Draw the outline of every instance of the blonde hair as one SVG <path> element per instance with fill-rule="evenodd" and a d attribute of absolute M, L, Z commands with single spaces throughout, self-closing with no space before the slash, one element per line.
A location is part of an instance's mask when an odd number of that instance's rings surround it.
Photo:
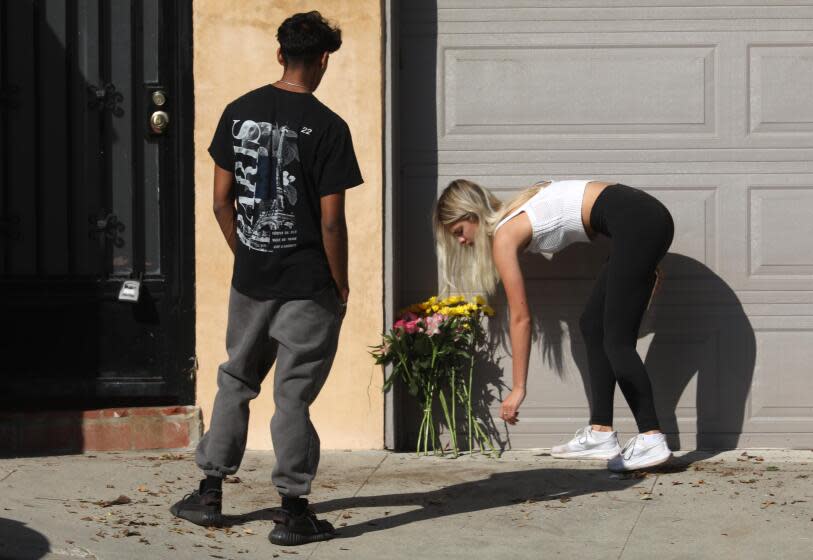
<path fill-rule="evenodd" d="M 440 286 L 439 295 L 445 296 L 453 292 L 464 294 L 493 294 L 500 279 L 492 257 L 491 240 L 497 226 L 503 218 L 520 207 L 538 193 L 545 183 L 538 183 L 523 191 L 509 202 L 505 204 L 487 189 L 466 179 L 457 179 L 450 182 L 441 194 L 435 205 L 433 213 L 433 226 L 438 262 Z M 479 224 L 472 246 L 464 246 L 457 241 L 448 228 L 459 220 L 468 220 Z"/>

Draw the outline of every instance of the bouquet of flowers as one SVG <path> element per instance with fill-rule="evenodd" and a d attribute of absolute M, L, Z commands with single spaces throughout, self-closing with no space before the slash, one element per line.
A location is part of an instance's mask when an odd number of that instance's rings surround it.
<path fill-rule="evenodd" d="M 396 380 L 400 380 L 412 396 L 417 397 L 422 410 L 422 420 L 418 431 L 417 452 L 427 454 L 431 445 L 432 452 L 445 452 L 438 444 L 438 435 L 433 417 L 434 402 L 439 401 L 449 433 L 451 450 L 455 457 L 459 455 L 457 410 L 460 406 L 465 413 L 464 428 L 468 436 L 468 451 L 473 452 L 475 440 L 481 452 L 495 453 L 491 439 L 481 422 L 474 416 L 472 406 L 472 385 L 476 354 L 485 346 L 485 333 L 481 321 L 484 315 L 491 316 L 495 313 L 479 295 L 470 301 L 461 296 L 453 296 L 440 300 L 435 295 L 426 301 L 412 305 L 401 312 L 389 332 L 383 335 L 382 343 L 371 350 L 377 364 L 392 365 L 391 374 L 385 379 L 384 390 L 390 390 Z"/>

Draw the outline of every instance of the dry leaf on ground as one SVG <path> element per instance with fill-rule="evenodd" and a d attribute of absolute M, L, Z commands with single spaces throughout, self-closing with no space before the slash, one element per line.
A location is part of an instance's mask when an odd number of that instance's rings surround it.
<path fill-rule="evenodd" d="M 92 502 L 96 505 L 103 507 L 109 507 L 115 505 L 121 505 L 130 504 L 132 500 L 128 496 L 124 495 L 120 495 L 119 497 L 113 500 L 106 501 L 102 500 L 96 502 Z"/>

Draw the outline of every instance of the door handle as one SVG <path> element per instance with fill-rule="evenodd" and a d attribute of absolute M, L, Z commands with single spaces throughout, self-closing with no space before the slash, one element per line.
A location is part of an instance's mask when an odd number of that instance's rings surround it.
<path fill-rule="evenodd" d="M 158 134 L 162 134 L 167 128 L 169 124 L 170 120 L 169 114 L 164 111 L 160 110 L 153 112 L 150 118 L 150 126 L 153 133 Z"/>

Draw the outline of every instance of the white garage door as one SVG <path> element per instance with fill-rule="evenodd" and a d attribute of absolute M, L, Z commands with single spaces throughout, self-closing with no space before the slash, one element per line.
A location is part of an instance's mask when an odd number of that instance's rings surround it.
<path fill-rule="evenodd" d="M 466 177 L 486 185 L 504 199 L 542 178 L 587 178 L 621 182 L 644 189 L 664 202 L 674 215 L 677 235 L 664 263 L 667 281 L 643 328 L 639 347 L 652 377 L 662 423 L 682 448 L 734 446 L 813 447 L 813 1 L 790 2 L 653 0 L 568 1 L 520 0 L 425 0 L 402 3 L 398 20 L 397 139 L 399 184 L 394 221 L 398 235 L 395 247 L 398 305 L 422 299 L 437 289 L 428 214 L 438 193 L 453 178 Z M 550 262 L 530 258 L 524 267 L 537 328 L 527 397 L 518 426 L 497 428 L 513 448 L 545 447 L 562 440 L 587 420 L 586 359 L 577 319 L 608 249 L 608 244 L 573 246 Z M 616 426 L 627 434 L 636 428 L 620 391 L 616 395 Z M 406 406 L 396 411 L 400 431 L 409 440 L 413 424 Z M 502 349 L 502 381 L 511 386 L 510 356 Z M 504 312 L 503 297 L 494 301 Z"/>

